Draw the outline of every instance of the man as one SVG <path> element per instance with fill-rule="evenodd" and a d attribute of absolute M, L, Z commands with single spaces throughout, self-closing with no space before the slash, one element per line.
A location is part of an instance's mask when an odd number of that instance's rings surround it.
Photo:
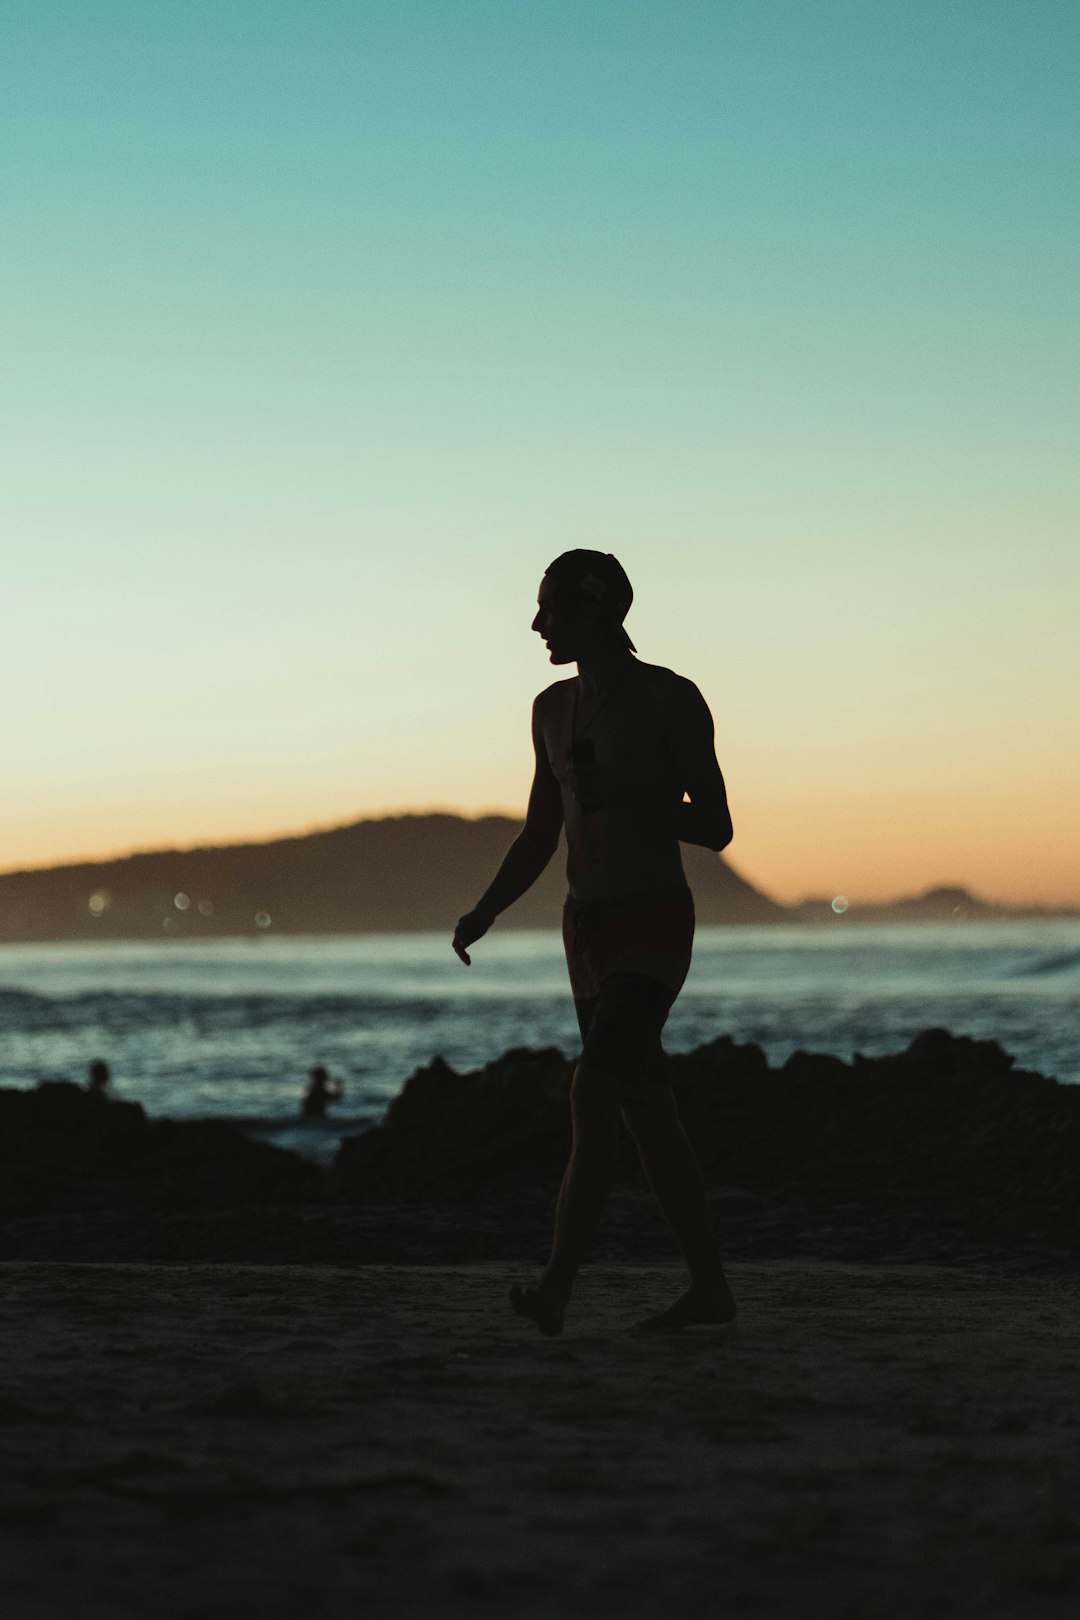
<path fill-rule="evenodd" d="M 102 1059 L 94 1059 L 88 1066 L 87 1090 L 93 1094 L 104 1097 L 108 1095 L 111 1078 L 111 1074 L 108 1064 Z"/>
<path fill-rule="evenodd" d="M 328 1072 L 324 1066 L 316 1065 L 309 1070 L 309 1082 L 301 1103 L 301 1115 L 306 1119 L 321 1119 L 325 1117 L 328 1103 L 341 1101 L 344 1096 L 344 1087 L 342 1083 L 331 1085 Z"/>
<path fill-rule="evenodd" d="M 573 1147 L 558 1199 L 552 1253 L 537 1287 L 511 1289 L 512 1307 L 549 1335 L 559 1334 L 575 1277 L 594 1236 L 615 1170 L 620 1113 L 637 1147 L 645 1173 L 690 1270 L 690 1287 L 670 1308 L 638 1325 L 660 1331 L 732 1320 L 736 1311 L 717 1252 L 702 1174 L 682 1126 L 666 1071 L 660 1033 L 690 966 L 695 914 L 678 847 L 681 840 L 721 851 L 733 837 L 725 786 L 714 752 L 712 717 L 695 684 L 663 667 L 642 663 L 622 623 L 634 596 L 625 571 L 612 555 L 577 549 L 555 559 L 541 582 L 532 629 L 543 638 L 554 666 L 578 663 L 578 676 L 552 684 L 533 702 L 532 729 L 536 765 L 525 825 L 478 905 L 458 921 L 452 947 L 467 966 L 470 947 L 546 868 L 566 827 L 568 891 L 562 933 L 583 1046 L 571 1086 Z"/>

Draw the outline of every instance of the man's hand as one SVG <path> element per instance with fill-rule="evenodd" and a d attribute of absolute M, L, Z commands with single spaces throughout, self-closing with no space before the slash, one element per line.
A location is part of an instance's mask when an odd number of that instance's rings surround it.
<path fill-rule="evenodd" d="M 471 965 L 471 959 L 466 948 L 483 936 L 488 931 L 495 919 L 490 913 L 477 908 L 461 917 L 457 923 L 452 943 L 454 951 L 465 965 Z"/>

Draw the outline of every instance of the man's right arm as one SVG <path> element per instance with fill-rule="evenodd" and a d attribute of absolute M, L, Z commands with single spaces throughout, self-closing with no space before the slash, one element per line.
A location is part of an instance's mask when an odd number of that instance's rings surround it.
<path fill-rule="evenodd" d="M 511 845 L 493 881 L 475 909 L 493 919 L 518 899 L 536 880 L 548 864 L 557 847 L 563 823 L 563 812 L 561 791 L 548 757 L 542 722 L 544 693 L 534 700 L 532 715 L 532 736 L 535 760 L 534 773 L 524 828 Z"/>
<path fill-rule="evenodd" d="M 543 732 L 543 709 L 545 696 L 542 692 L 534 701 L 532 715 L 532 732 L 535 760 L 534 775 L 524 827 L 509 848 L 492 883 L 473 910 L 460 919 L 454 937 L 454 949 L 465 964 L 470 963 L 465 948 L 488 930 L 497 916 L 525 893 L 545 869 L 556 849 L 563 824 L 563 806 L 560 786 L 551 768 Z"/>

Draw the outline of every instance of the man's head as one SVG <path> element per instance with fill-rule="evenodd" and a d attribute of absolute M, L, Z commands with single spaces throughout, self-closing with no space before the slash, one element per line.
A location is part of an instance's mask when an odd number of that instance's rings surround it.
<path fill-rule="evenodd" d="M 546 640 L 554 664 L 573 662 L 599 643 L 637 652 L 622 623 L 633 601 L 633 591 L 625 571 L 613 555 L 579 548 L 562 554 L 547 568 L 539 589 L 538 612 L 531 627 Z"/>

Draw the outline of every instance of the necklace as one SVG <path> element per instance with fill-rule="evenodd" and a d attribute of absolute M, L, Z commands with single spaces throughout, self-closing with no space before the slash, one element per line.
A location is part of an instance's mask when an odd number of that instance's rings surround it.
<path fill-rule="evenodd" d="M 596 708 L 582 727 L 579 734 L 577 721 L 580 687 L 575 685 L 573 712 L 571 731 L 571 745 L 577 742 L 591 726 L 609 699 L 617 689 L 623 685 L 633 667 L 632 662 L 617 680 L 609 688 Z"/>

